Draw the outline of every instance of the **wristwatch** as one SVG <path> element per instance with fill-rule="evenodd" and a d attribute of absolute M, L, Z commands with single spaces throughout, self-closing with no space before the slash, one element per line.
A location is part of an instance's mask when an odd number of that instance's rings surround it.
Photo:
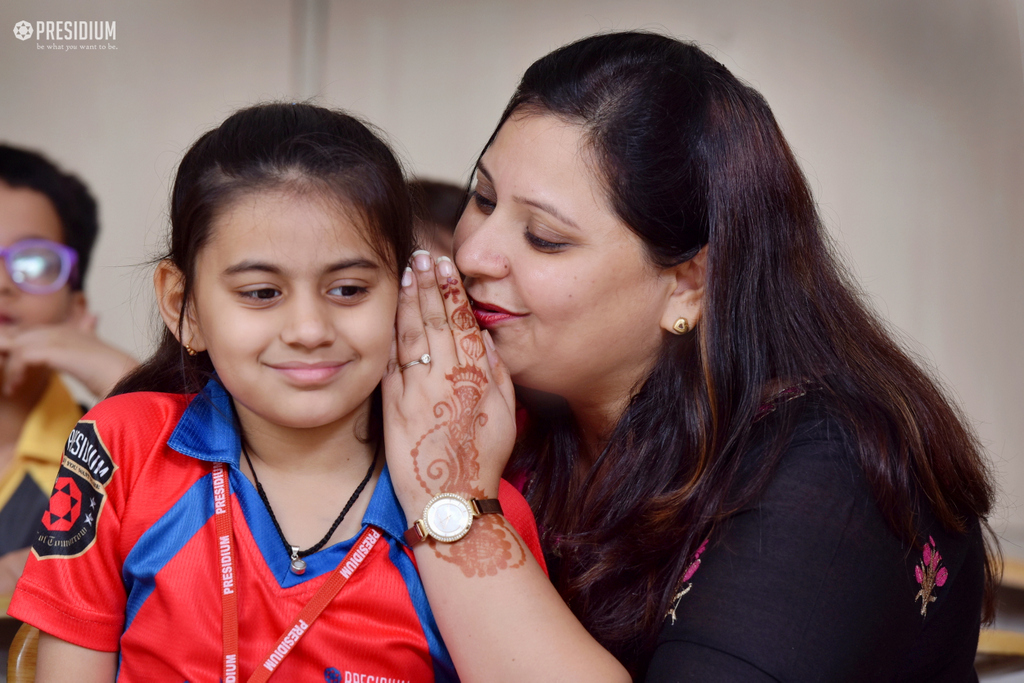
<path fill-rule="evenodd" d="M 440 493 L 432 498 L 427 504 L 421 517 L 404 534 L 405 542 L 411 546 L 415 546 L 430 537 L 442 542 L 451 543 L 463 538 L 469 531 L 475 518 L 483 514 L 503 514 L 499 499 L 467 499 L 453 493 Z"/>

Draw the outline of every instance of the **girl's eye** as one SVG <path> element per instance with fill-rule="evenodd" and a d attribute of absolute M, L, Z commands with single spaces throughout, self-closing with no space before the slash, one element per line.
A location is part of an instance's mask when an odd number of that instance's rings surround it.
<path fill-rule="evenodd" d="M 496 202 L 489 199 L 484 196 L 478 191 L 474 190 L 472 194 L 472 199 L 479 209 L 482 212 L 487 215 L 491 214 L 496 206 Z"/>
<path fill-rule="evenodd" d="M 366 287 L 362 287 L 354 285 L 342 285 L 330 289 L 328 293 L 329 295 L 341 298 L 349 302 L 361 299 L 368 291 Z"/>
<path fill-rule="evenodd" d="M 257 289 L 243 291 L 239 293 L 243 298 L 258 301 L 266 301 L 280 296 L 280 291 L 273 288 L 265 287 Z"/>
<path fill-rule="evenodd" d="M 525 238 L 532 247 L 540 251 L 545 252 L 552 253 L 560 251 L 569 246 L 569 243 L 552 242 L 536 236 L 527 229 L 524 233 Z"/>

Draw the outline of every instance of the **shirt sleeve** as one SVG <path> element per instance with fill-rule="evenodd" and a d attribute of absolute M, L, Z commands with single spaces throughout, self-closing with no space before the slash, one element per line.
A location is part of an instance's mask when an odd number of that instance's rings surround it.
<path fill-rule="evenodd" d="M 538 530 L 534 516 L 528 504 L 520 492 L 514 486 L 503 478 L 500 482 L 498 498 L 501 503 L 504 516 L 517 531 L 529 550 L 546 574 L 548 573 L 540 543 Z"/>
<path fill-rule="evenodd" d="M 89 649 L 117 652 L 125 618 L 126 594 L 121 571 L 127 549 L 122 536 L 122 521 L 133 478 L 133 460 L 144 461 L 164 431 L 166 410 L 137 410 L 137 395 L 125 395 L 103 401 L 81 419 L 68 439 L 47 508 L 37 528 L 25 570 L 16 588 L 8 614 L 60 639 Z"/>
<path fill-rule="evenodd" d="M 921 563 L 921 550 L 903 545 L 885 523 L 846 439 L 829 425 L 820 425 L 809 438 L 794 437 L 767 489 L 753 505 L 736 513 L 711 539 L 697 569 L 679 588 L 673 608 L 667 617 L 645 679 L 650 683 L 699 680 L 708 683 L 776 681 L 840 681 L 899 680 L 923 641 L 935 644 L 928 667 L 950 675 L 912 680 L 970 680 L 981 603 L 980 536 L 941 535 L 944 556 L 931 570 L 947 572 L 942 587 L 935 586 L 925 616 L 922 612 L 922 583 L 915 579 L 915 567 Z"/>

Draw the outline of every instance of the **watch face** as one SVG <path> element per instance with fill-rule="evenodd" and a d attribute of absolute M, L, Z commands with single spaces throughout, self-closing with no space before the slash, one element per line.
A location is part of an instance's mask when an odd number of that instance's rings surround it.
<path fill-rule="evenodd" d="M 454 494 L 439 494 L 428 505 L 424 515 L 424 521 L 430 536 L 440 541 L 451 542 L 458 540 L 465 536 L 468 532 L 472 522 L 472 513 L 466 500 Z"/>

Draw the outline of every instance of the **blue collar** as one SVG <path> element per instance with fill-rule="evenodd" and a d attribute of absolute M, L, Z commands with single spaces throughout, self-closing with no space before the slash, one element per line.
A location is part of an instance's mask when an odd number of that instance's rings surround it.
<path fill-rule="evenodd" d="M 169 447 L 182 454 L 203 461 L 225 463 L 238 471 L 241 447 L 240 436 L 236 427 L 231 396 L 217 380 L 213 379 L 195 396 L 186 409 L 167 442 Z M 385 466 L 378 481 L 363 519 L 363 525 L 372 524 L 396 539 L 401 540 L 407 527 L 405 516 L 394 492 L 387 466 Z"/>
<path fill-rule="evenodd" d="M 168 441 L 168 446 L 178 452 L 200 460 L 225 463 L 238 468 L 241 448 L 240 437 L 236 427 L 231 396 L 217 380 L 211 379 L 203 389 L 192 400 L 182 416 Z"/>

